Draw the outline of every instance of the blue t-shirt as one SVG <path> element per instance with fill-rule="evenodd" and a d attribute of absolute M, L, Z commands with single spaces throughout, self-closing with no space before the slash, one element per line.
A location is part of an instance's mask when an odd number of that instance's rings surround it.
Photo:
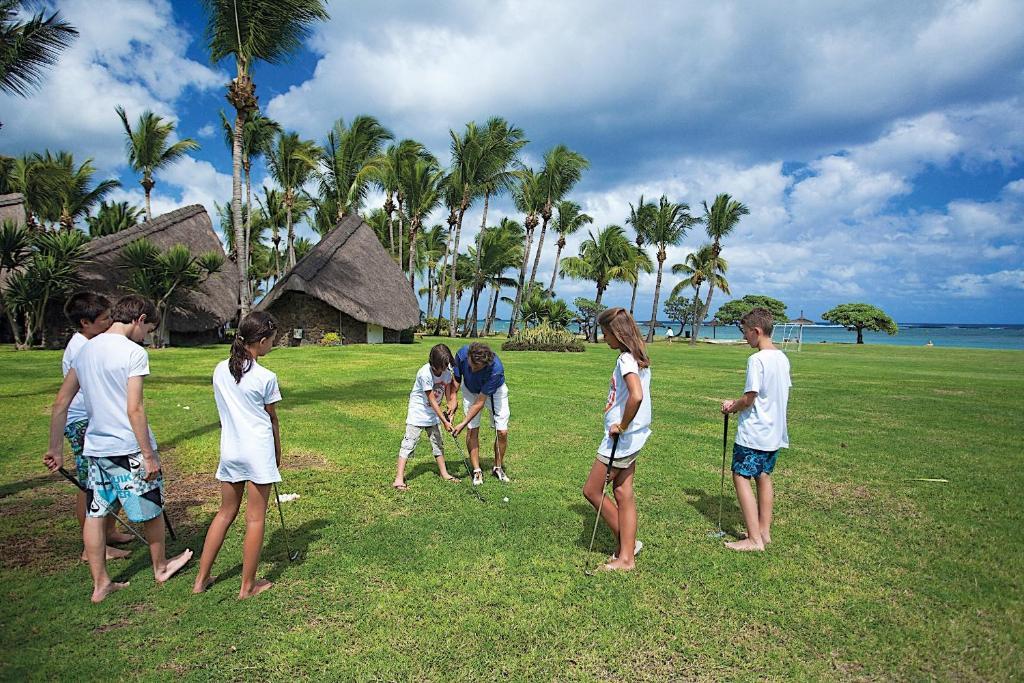
<path fill-rule="evenodd" d="M 478 394 L 493 395 L 505 382 L 503 366 L 499 358 L 495 355 L 494 360 L 490 365 L 477 372 L 471 370 L 468 357 L 469 345 L 461 347 L 455 355 L 453 368 L 455 379 L 464 385 L 470 392 Z"/>

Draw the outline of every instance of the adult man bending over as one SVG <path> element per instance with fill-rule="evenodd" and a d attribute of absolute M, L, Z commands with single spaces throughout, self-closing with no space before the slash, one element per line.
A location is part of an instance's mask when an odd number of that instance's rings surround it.
<path fill-rule="evenodd" d="M 473 470 L 472 482 L 475 487 L 484 483 L 479 457 L 479 429 L 481 414 L 485 407 L 490 411 L 492 424 L 497 436 L 494 447 L 494 461 L 491 473 L 504 483 L 511 481 L 502 468 L 508 440 L 508 425 L 510 414 L 507 389 L 502 363 L 489 346 L 478 342 L 463 346 L 455 355 L 453 373 L 457 390 L 461 385 L 463 397 L 464 420 L 453 428 L 452 432 L 457 437 L 468 425 L 467 446 Z"/>

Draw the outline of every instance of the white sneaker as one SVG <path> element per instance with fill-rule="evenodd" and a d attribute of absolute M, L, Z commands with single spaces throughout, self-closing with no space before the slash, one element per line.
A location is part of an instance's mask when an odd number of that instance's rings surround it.
<path fill-rule="evenodd" d="M 483 481 L 483 477 L 482 470 L 478 469 L 473 471 L 472 482 L 472 486 L 478 486 L 482 485 Z"/>
<path fill-rule="evenodd" d="M 502 482 L 505 483 L 510 483 L 510 478 L 507 476 L 502 467 L 493 467 L 492 470 L 492 474 Z"/>
<path fill-rule="evenodd" d="M 641 552 L 644 547 L 644 545 L 640 540 L 636 540 L 634 548 L 634 557 L 638 556 Z M 614 554 L 611 556 L 612 560 L 618 559 L 617 554 Z"/>

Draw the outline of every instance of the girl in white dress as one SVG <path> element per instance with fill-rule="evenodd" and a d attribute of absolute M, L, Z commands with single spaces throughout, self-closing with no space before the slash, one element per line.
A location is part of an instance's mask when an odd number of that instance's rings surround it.
<path fill-rule="evenodd" d="M 242 320 L 232 345 L 229 359 L 218 364 L 213 375 L 214 392 L 222 428 L 219 466 L 216 475 L 221 484 L 222 501 L 219 510 L 212 521 L 205 540 L 198 573 L 194 586 L 194 593 L 203 592 L 214 583 L 211 571 L 226 534 L 238 513 L 244 490 L 248 491 L 240 599 L 251 597 L 271 587 L 271 582 L 256 577 L 264 536 L 264 524 L 272 485 L 280 480 L 281 442 L 275 404 L 281 400 L 276 374 L 258 364 L 257 359 L 269 353 L 273 346 L 277 326 L 272 316 L 264 312 L 252 312 Z"/>

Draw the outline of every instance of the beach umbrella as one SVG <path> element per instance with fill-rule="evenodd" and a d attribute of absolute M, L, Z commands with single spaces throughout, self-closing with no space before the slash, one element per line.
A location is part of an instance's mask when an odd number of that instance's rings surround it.
<path fill-rule="evenodd" d="M 798 347 L 798 351 L 801 350 L 802 344 L 802 332 L 804 326 L 811 326 L 815 325 L 815 322 L 804 317 L 803 310 L 801 310 L 800 317 L 791 321 L 789 323 L 798 326 L 798 339 L 797 343 Z"/>
<path fill-rule="evenodd" d="M 717 327 L 724 324 L 716 318 L 707 324 L 713 328 L 713 339 L 717 339 Z"/>

